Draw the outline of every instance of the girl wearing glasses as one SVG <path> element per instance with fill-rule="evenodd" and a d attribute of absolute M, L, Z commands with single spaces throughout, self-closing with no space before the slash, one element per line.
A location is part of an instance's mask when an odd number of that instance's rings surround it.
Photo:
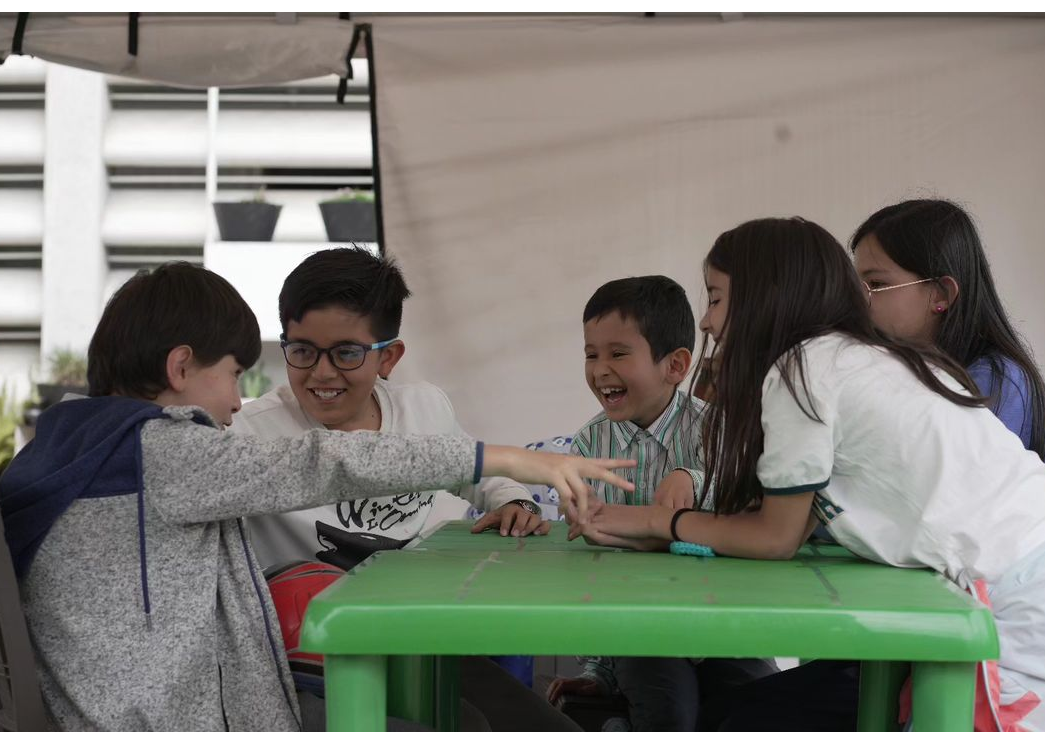
<path fill-rule="evenodd" d="M 975 226 L 967 213 L 951 202 L 940 200 L 910 200 L 884 208 L 870 216 L 855 232 L 850 244 L 858 272 L 866 287 L 871 318 L 877 327 L 893 337 L 918 344 L 934 345 L 965 367 L 983 395 L 988 397 L 991 410 L 1023 441 L 1024 446 L 1045 459 L 1045 385 L 1028 348 L 1014 330 L 995 289 L 993 278 Z"/>
<path fill-rule="evenodd" d="M 599 544 L 648 550 L 663 549 L 670 540 L 696 543 L 723 555 L 768 559 L 791 559 L 817 523 L 823 524 L 839 544 L 866 558 L 899 567 L 931 567 L 991 606 L 1001 644 L 1001 661 L 981 666 L 991 697 L 977 700 L 976 728 L 1045 730 L 1045 463 L 1027 450 L 983 404 L 964 368 L 935 348 L 902 341 L 881 332 L 872 322 L 865 290 L 843 248 L 823 228 L 799 218 L 753 220 L 719 236 L 704 263 L 711 305 L 700 327 L 717 342 L 720 361 L 715 394 L 705 419 L 706 484 L 715 483 L 716 514 L 662 508 L 592 504 L 583 525 L 570 504 L 571 534 Z M 827 668 L 814 662 L 750 684 L 752 705 L 738 704 L 732 719 L 737 728 L 839 728 L 855 722 L 855 680 L 850 697 L 832 697 L 850 708 L 849 718 L 824 716 L 821 701 L 846 685 L 845 668 Z"/>

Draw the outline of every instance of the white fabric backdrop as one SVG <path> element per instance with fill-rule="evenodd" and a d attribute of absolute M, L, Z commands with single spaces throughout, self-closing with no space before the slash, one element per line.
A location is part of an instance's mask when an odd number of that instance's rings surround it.
<path fill-rule="evenodd" d="M 490 441 L 519 443 L 574 430 L 598 409 L 583 380 L 581 311 L 593 289 L 612 278 L 649 273 L 667 273 L 686 287 L 698 317 L 704 310 L 700 263 L 717 234 L 749 218 L 798 214 L 820 222 L 845 243 L 860 221 L 880 206 L 905 198 L 938 195 L 963 202 L 978 221 L 1007 307 L 1039 356 L 1045 355 L 1045 224 L 1041 219 L 1045 189 L 1045 85 L 1045 20 L 1010 18 L 751 18 L 725 23 L 710 18 L 380 18 L 375 21 L 376 74 L 387 249 L 400 260 L 415 296 L 407 304 L 404 322 L 408 353 L 392 379 L 428 379 L 447 390 L 467 430 Z"/>
<path fill-rule="evenodd" d="M 186 87 L 230 87 L 268 85 L 336 74 L 343 77 L 347 69 L 345 59 L 353 35 L 353 21 L 339 19 L 337 13 L 142 13 L 139 19 L 139 41 L 137 57 L 128 53 L 128 13 L 30 13 L 24 32 L 22 53 L 70 66 Z M 10 52 L 18 14 L 4 13 L 0 15 L 0 61 Z"/>

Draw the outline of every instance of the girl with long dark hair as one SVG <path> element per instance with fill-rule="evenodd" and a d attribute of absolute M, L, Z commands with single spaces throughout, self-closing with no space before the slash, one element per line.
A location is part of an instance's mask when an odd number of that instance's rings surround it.
<path fill-rule="evenodd" d="M 935 347 L 912 344 L 882 333 L 871 321 L 867 293 L 845 251 L 822 227 L 799 218 L 755 220 L 721 235 L 704 263 L 711 302 L 700 327 L 718 341 L 719 368 L 704 431 L 707 459 L 706 490 L 714 488 L 716 513 L 592 504 L 584 524 L 575 523 L 571 533 L 600 544 L 660 550 L 668 539 L 700 543 L 725 556 L 790 559 L 819 521 L 841 545 L 866 558 L 901 567 L 930 567 L 991 603 L 1001 642 L 1001 694 L 988 715 L 1003 728 L 1045 729 L 1045 569 L 1045 463 L 1026 449 L 985 406 L 966 370 Z M 582 504 L 569 508 L 575 518 Z"/>
<path fill-rule="evenodd" d="M 1023 441 L 1025 447 L 1045 459 L 1045 385 L 1029 350 L 1014 329 L 1001 302 L 977 231 L 969 215 L 959 206 L 946 200 L 911 200 L 883 208 L 869 217 L 856 231 L 850 243 L 858 273 L 868 289 L 872 322 L 888 334 L 909 341 L 935 345 L 967 369 L 992 411 Z"/>

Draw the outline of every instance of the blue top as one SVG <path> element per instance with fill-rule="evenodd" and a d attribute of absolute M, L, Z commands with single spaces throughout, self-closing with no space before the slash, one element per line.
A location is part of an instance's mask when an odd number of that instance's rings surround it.
<path fill-rule="evenodd" d="M 1032 414 L 1030 403 L 1029 381 L 1023 370 L 1009 357 L 996 357 L 1003 367 L 998 394 L 989 404 L 990 409 L 1004 423 L 1007 428 L 1017 434 L 1027 449 L 1031 449 Z M 994 390 L 994 377 L 990 357 L 985 356 L 979 358 L 972 363 L 967 371 L 979 388 L 982 395 L 990 397 Z"/>

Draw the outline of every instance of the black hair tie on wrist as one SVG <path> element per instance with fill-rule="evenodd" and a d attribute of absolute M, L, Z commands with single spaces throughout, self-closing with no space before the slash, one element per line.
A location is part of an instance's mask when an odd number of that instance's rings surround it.
<path fill-rule="evenodd" d="M 695 509 L 689 508 L 680 508 L 674 514 L 670 523 L 670 533 L 671 537 L 674 542 L 685 542 L 677 535 L 677 524 L 680 517 L 683 513 L 696 511 Z"/>

